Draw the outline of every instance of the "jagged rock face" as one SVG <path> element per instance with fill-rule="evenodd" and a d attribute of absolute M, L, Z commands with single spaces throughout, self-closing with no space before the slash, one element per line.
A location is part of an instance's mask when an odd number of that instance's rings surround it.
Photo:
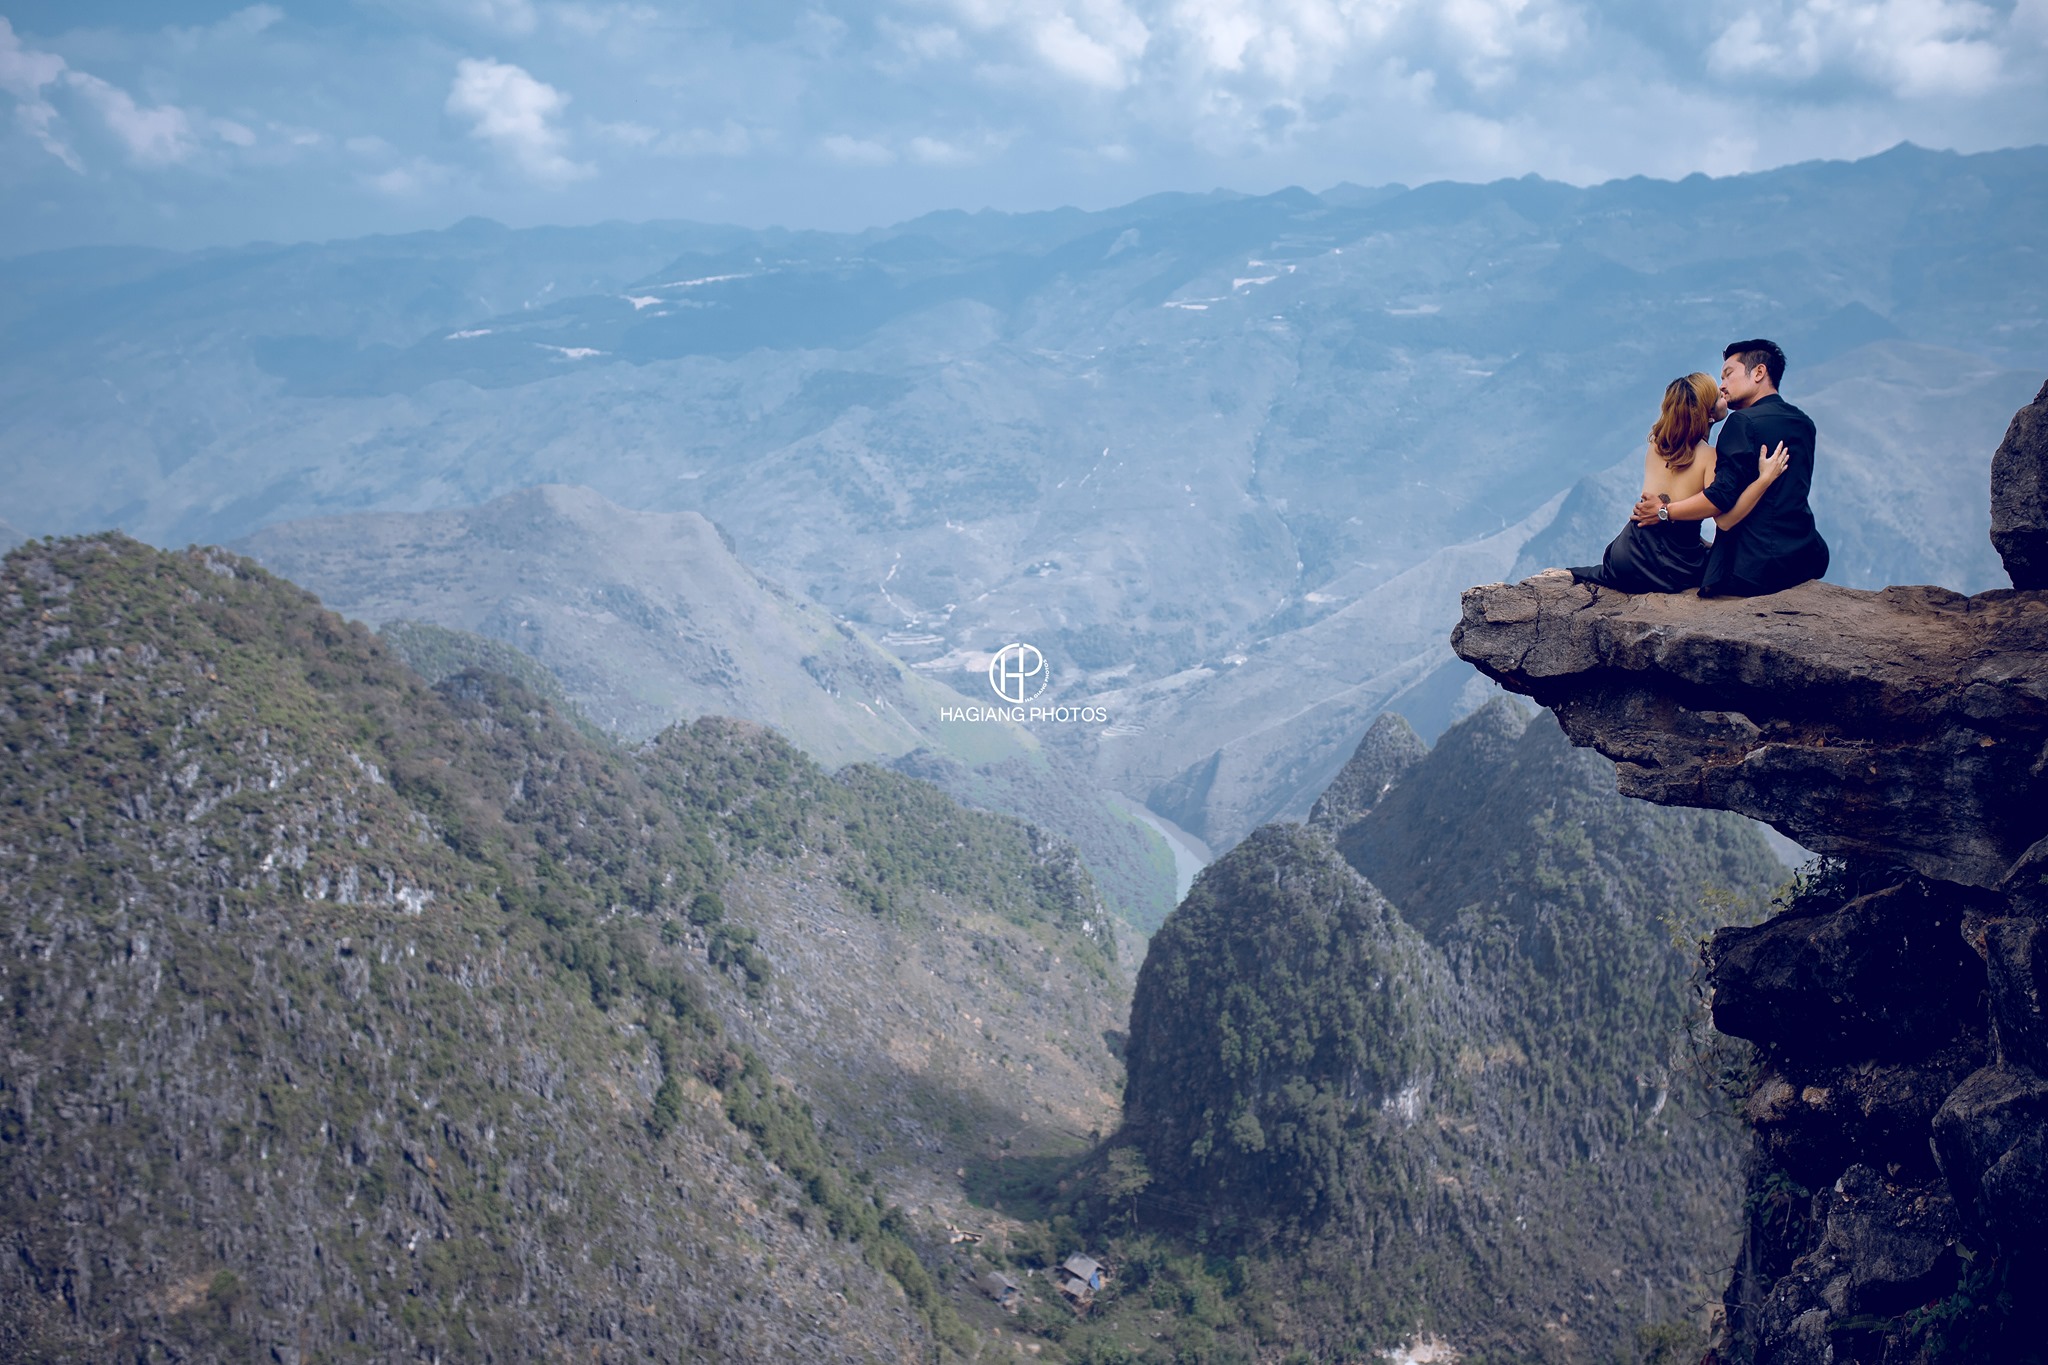
<path fill-rule="evenodd" d="M 2048 1076 L 2048 925 L 2035 918 L 2007 918 L 1984 923 L 1979 941 L 1989 973 L 1994 1026 L 2003 1055 Z"/>
<path fill-rule="evenodd" d="M 1707 955 L 1714 986 L 1713 1019 L 1724 1034 L 1761 1042 L 1796 1037 L 1804 1056 L 1853 1060 L 1879 1053 L 1890 1054 L 1948 1040 L 1984 989 L 1985 965 L 1965 946 L 1959 931 L 1964 908 L 1917 877 L 1833 907 L 1796 908 L 1753 927 L 1723 927 L 1712 937 Z M 1911 995 L 1899 996 L 1892 984 L 1909 978 L 1917 984 Z"/>
<path fill-rule="evenodd" d="M 1373 722 L 1350 759 L 1313 806 L 1308 823 L 1336 837 L 1351 822 L 1372 809 L 1403 773 L 1426 756 L 1430 749 L 1405 718 L 1393 712 L 1384 712 Z"/>
<path fill-rule="evenodd" d="M 1938 1172 L 1929 1140 L 1930 1124 L 1950 1093 L 1988 1060 L 1988 1042 L 1982 1032 L 1966 1032 L 1949 1044 L 1908 1061 L 1879 1061 L 1867 1058 L 1842 1063 L 1773 1056 L 1762 1069 L 1742 1109 L 1768 1166 L 1807 1188 L 1826 1186 L 1852 1161 L 1931 1178 Z"/>
<path fill-rule="evenodd" d="M 1724 1300 L 1728 1330 L 1708 1358 L 1717 1365 L 1831 1365 L 1835 1362 L 2040 1361 L 2048 1332 L 2048 761 L 2048 479 L 2048 387 L 2016 416 L 1993 465 L 1993 537 L 2016 586 L 1968 598 L 1928 586 L 1856 592 L 1816 582 L 1750 601 L 1606 593 L 1555 574 L 1468 590 L 1453 647 L 1490 677 L 1551 707 L 1572 739 L 1617 759 L 1622 791 L 1658 802 L 1739 810 L 1838 860 L 1802 874 L 1783 913 L 1759 925 L 1718 930 L 1705 951 L 1715 1027 L 1756 1045 L 1742 1110 L 1752 1132 L 1746 1241 Z"/>
<path fill-rule="evenodd" d="M 2048 589 L 2048 382 L 2044 384 L 2033 402 L 2016 413 L 1992 462 L 1992 541 L 2016 589 Z"/>
<path fill-rule="evenodd" d="M 1757 1356 L 1779 1365 L 1831 1365 L 1835 1362 L 1902 1358 L 1885 1354 L 1884 1333 L 1875 1324 L 1919 1306 L 1955 1279 L 1958 1263 L 1956 1214 L 1944 1191 L 1937 1186 L 1901 1185 L 1860 1164 L 1849 1169 L 1833 1188 L 1817 1195 L 1819 1242 L 1774 1286 L 1760 1313 L 1766 1349 Z"/>
<path fill-rule="evenodd" d="M 1951 1093 L 1933 1124 L 1934 1139 L 1944 1172 L 1974 1221 L 2005 1242 L 2038 1246 L 2048 1235 L 2048 1081 L 2028 1068 L 2008 1064 L 1983 1068 Z"/>
<path fill-rule="evenodd" d="M 1938 879 L 1976 887 L 1993 887 L 2048 830 L 2048 777 L 2037 761 L 2048 734 L 2048 596 L 1999 590 L 1968 598 L 1934 587 L 1892 587 L 1872 594 L 1812 582 L 1765 598 L 1702 600 L 1692 594 L 1630 596 L 1544 574 L 1517 584 L 1468 589 L 1452 648 L 1501 684 L 1552 708 L 1572 740 L 1616 759 L 1622 792 L 1662 803 L 1732 810 L 1762 820 L 1816 852 L 1886 859 Z"/>

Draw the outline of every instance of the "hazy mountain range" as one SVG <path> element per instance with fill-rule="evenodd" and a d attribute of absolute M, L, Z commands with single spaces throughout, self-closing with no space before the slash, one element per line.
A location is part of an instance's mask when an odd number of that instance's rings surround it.
<path fill-rule="evenodd" d="M 312 587 L 335 610 L 381 627 L 420 621 L 514 647 L 545 667 L 586 716 L 627 738 L 647 739 L 678 719 L 721 714 L 773 725 L 826 766 L 884 758 L 976 804 L 1029 818 L 1079 847 L 1114 909 L 1143 929 L 1157 925 L 1178 898 L 1169 853 L 1159 838 L 1020 724 L 940 722 L 941 712 L 964 702 L 958 694 L 913 670 L 853 628 L 741 564 L 718 529 L 698 513 L 628 512 L 587 489 L 546 486 L 505 495 L 477 508 L 428 513 L 367 513 L 282 523 L 236 544 L 274 569 Z M 409 663 L 432 676 L 478 664 L 503 667 L 455 641 L 449 669 L 433 668 L 400 638 Z"/>
<path fill-rule="evenodd" d="M 804 601 L 759 578 L 732 556 L 715 527 L 700 514 L 630 512 L 585 489 L 543 487 L 512 494 L 479 508 L 411 515 L 388 513 L 284 524 L 259 532 L 237 546 L 296 581 L 316 585 L 327 606 L 373 624 L 416 618 L 514 643 L 554 673 L 593 720 L 630 738 L 647 739 L 681 715 L 719 714 L 779 722 L 792 739 L 831 766 L 943 742 L 931 713 L 959 699 Z M 970 759 L 1007 756 L 1034 747 L 1026 733 L 1005 727 L 978 727 L 986 742 Z"/>
<path fill-rule="evenodd" d="M 585 486 L 634 514 L 700 513 L 728 533 L 741 561 L 933 678 L 987 694 L 974 670 L 1008 640 L 1036 643 L 1060 669 L 1050 699 L 1101 704 L 1113 723 L 1043 730 L 1068 761 L 1221 847 L 1273 815 L 1303 813 L 1380 709 L 1397 708 L 1432 735 L 1477 699 L 1443 644 L 1463 585 L 1593 553 L 1619 523 L 1642 434 L 1669 377 L 1715 364 L 1725 340 L 1773 334 L 1793 356 L 1785 391 L 1822 425 L 1817 510 L 1843 583 L 1935 579 L 1969 591 L 1998 583 L 1984 539 L 1984 466 L 2001 425 L 2048 367 L 2048 263 L 2037 243 L 2048 192 L 2048 149 L 1961 156 L 1903 147 L 1863 162 L 1810 164 L 1726 179 L 1628 180 L 1582 189 L 1540 181 L 1152 198 L 1101 213 L 937 214 L 883 230 L 841 236 L 667 224 L 517 231 L 473 220 L 442 233 L 183 254 L 94 248 L 0 263 L 0 514 L 31 535 L 118 525 L 159 543 L 238 538 L 285 519 L 465 508 L 538 483 Z"/>

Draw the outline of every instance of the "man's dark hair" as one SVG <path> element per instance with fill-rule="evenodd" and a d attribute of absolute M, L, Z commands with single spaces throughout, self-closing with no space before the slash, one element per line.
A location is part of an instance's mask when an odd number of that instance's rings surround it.
<path fill-rule="evenodd" d="M 1746 370 L 1761 364 L 1765 367 L 1773 389 L 1780 387 L 1786 363 L 1784 352 L 1776 343 L 1765 339 L 1752 339 L 1732 343 L 1724 349 L 1723 359 L 1736 358 Z"/>

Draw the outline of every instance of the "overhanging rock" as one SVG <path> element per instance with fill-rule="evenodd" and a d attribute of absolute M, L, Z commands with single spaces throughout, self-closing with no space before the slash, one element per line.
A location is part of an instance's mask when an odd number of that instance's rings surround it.
<path fill-rule="evenodd" d="M 1489 677 L 1553 710 L 1570 738 L 1617 761 L 1622 792 L 1661 803 L 1732 810 L 1763 821 L 1817 852 L 1903 861 L 1925 876 L 1991 888 L 2048 832 L 2048 592 L 2001 590 L 1968 597 L 1935 587 L 1894 587 L 1871 593 L 1814 582 L 1758 599 L 1701 599 L 1694 593 L 1628 595 L 1573 582 L 1560 570 L 1512 584 L 1467 589 L 1452 648 Z"/>

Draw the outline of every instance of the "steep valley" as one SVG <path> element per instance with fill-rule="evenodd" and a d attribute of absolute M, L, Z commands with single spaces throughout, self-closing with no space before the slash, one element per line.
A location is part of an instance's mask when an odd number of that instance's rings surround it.
<path fill-rule="evenodd" d="M 1037 1360 L 1049 1365 L 1422 1365 L 2038 1365 L 2048 1296 L 2048 689 L 2048 387 L 1995 437 L 2048 362 L 2039 224 L 2048 148 L 1963 156 L 1902 146 L 1879 157 L 1716 179 L 1161 196 L 1098 213 L 946 214 L 849 235 L 660 225 L 512 231 L 479 221 L 406 237 L 181 254 L 87 251 L 1 264 L 0 671 L 0 1360 Z M 1781 335 L 1823 439 L 1813 502 L 1837 556 L 1831 579 L 1752 603 L 1603 593 L 1539 569 L 1594 559 L 1629 497 L 1656 386 L 1751 331 Z M 1087 724 L 941 721 L 990 695 L 993 650 L 1041 646 L 1049 700 L 1101 709 Z M 1720 225 L 1747 214 L 1775 224 L 1773 251 L 1736 253 Z M 1822 855 L 1788 874 L 1756 820 Z M 1060 1272 L 1071 1253 L 1100 1263 L 1085 1293 Z"/>
<path fill-rule="evenodd" d="M 235 546 L 310 589 L 343 615 L 418 638 L 420 622 L 511 646 L 552 674 L 583 714 L 626 739 L 643 739 L 678 721 L 725 714 L 772 726 L 827 768 L 858 761 L 890 761 L 972 803 L 1044 825 L 1077 846 L 1114 912 L 1142 930 L 1155 926 L 1174 901 L 1170 856 L 1158 836 L 1105 800 L 1078 766 L 1019 724 L 972 724 L 944 719 L 968 699 L 908 666 L 861 631 L 747 569 L 715 526 L 698 514 L 630 512 L 585 489 L 546 487 L 508 494 L 478 508 L 426 514 L 385 513 L 320 518 L 271 526 Z M 425 653 L 408 661 L 431 675 L 435 667 Z M 976 697 L 992 701 L 979 678 Z"/>
<path fill-rule="evenodd" d="M 835 776 L 749 722 L 705 718 L 626 749 L 506 672 L 455 668 L 429 688 L 379 640 L 243 558 L 103 537 L 23 546 L 4 567 L 5 745 L 17 761 L 0 841 L 7 1045 L 0 1174 L 13 1254 L 0 1342 L 19 1358 L 441 1358 L 972 1359 L 1106 1360 L 1351 1358 L 1438 1333 L 1468 1360 L 1595 1360 L 1698 1331 L 1698 1307 L 1731 1255 L 1738 1144 L 1686 1061 L 1696 1018 L 1685 937 L 1705 916 L 1760 905 L 1780 871 L 1746 822 L 1625 801 L 1607 765 L 1500 700 L 1427 746 L 1391 717 L 1378 724 L 1306 826 L 1268 827 L 1212 865 L 1146 949 L 1116 927 L 1070 846 L 885 768 L 855 764 Z M 1086 1249 L 1113 1275 L 1085 1318 L 1067 1309 L 1046 1267 Z M 1007 1317 L 979 1286 L 998 1271 L 1023 1286 L 1023 1312 Z M 1675 875 L 1644 879 L 1631 851 L 1656 847 Z"/>

